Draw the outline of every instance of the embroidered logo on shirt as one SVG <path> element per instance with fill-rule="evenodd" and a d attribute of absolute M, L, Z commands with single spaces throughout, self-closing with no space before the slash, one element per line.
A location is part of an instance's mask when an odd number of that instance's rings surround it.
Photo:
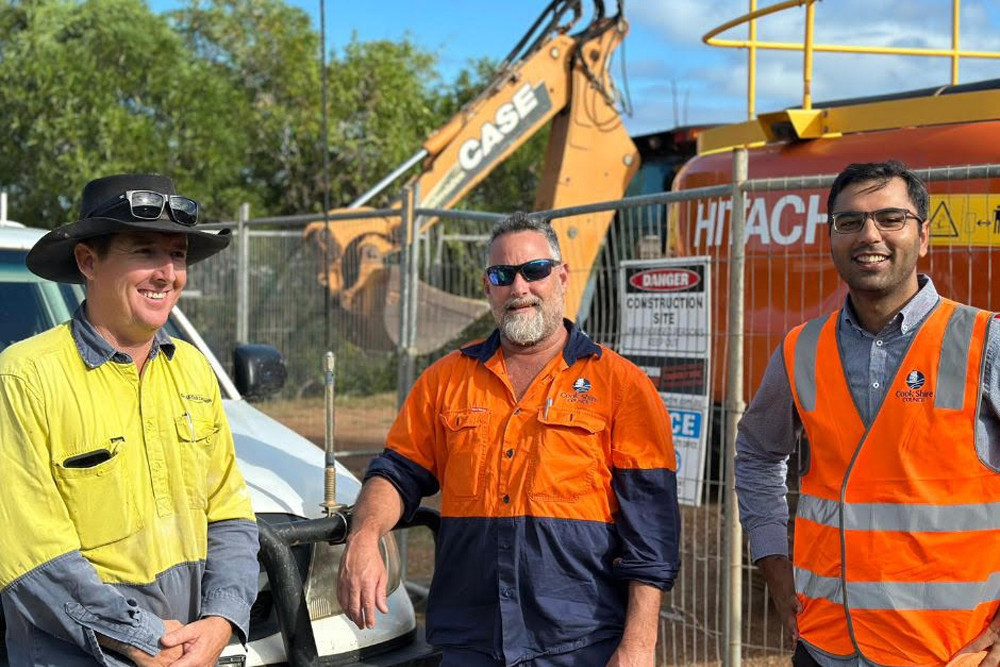
<path fill-rule="evenodd" d="M 935 392 L 928 390 L 922 390 L 926 382 L 926 378 L 922 371 L 914 369 L 906 375 L 905 380 L 908 390 L 899 390 L 894 393 L 896 398 L 908 403 L 922 403 L 929 399 L 933 398 Z"/>
<path fill-rule="evenodd" d="M 212 402 L 211 398 L 204 396 L 193 394 L 181 394 L 182 398 L 193 402 L 205 404 L 209 404 Z"/>
<path fill-rule="evenodd" d="M 574 390 L 578 393 L 586 393 L 591 389 L 591 385 L 590 381 L 585 378 L 581 377 L 574 382 L 572 386 Z"/>

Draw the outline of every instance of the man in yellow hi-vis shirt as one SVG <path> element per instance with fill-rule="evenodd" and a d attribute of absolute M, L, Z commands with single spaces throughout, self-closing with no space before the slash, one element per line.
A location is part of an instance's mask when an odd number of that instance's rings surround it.
<path fill-rule="evenodd" d="M 0 593 L 7 624 L 7 649 L 11 665 L 157 665 L 181 667 L 213 666 L 234 632 L 246 642 L 250 608 L 257 591 L 257 530 L 246 486 L 236 464 L 232 436 L 223 411 L 218 383 L 206 359 L 193 347 L 161 331 L 186 281 L 187 266 L 227 247 L 229 236 L 197 230 L 198 202 L 176 194 L 172 182 L 163 176 L 121 175 L 94 180 L 84 188 L 80 220 L 51 231 L 28 253 L 27 266 L 40 277 L 66 283 L 85 282 L 87 299 L 68 322 L 7 348 L 0 357 L 0 536 Z"/>

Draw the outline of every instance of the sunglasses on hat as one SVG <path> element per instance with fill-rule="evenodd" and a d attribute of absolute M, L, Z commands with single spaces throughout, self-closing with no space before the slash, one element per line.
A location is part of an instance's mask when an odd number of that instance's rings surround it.
<path fill-rule="evenodd" d="M 166 207 L 170 219 L 179 224 L 186 226 L 193 226 L 197 224 L 199 213 L 199 206 L 198 202 L 190 198 L 177 195 L 170 195 L 148 190 L 129 190 L 95 209 L 90 216 L 106 211 L 127 201 L 129 205 L 132 216 L 142 220 L 158 220 Z"/>
<path fill-rule="evenodd" d="M 491 284 L 495 286 L 508 286 L 512 284 L 519 273 L 529 282 L 541 280 L 549 276 L 554 266 L 560 264 L 559 260 L 549 259 L 537 259 L 518 265 L 496 265 L 486 268 L 486 275 Z"/>

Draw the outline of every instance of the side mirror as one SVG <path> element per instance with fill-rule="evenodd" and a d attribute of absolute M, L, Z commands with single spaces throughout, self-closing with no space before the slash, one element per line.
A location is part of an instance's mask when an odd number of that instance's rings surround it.
<path fill-rule="evenodd" d="M 233 353 L 234 380 L 237 388 L 243 397 L 250 401 L 263 400 L 281 389 L 287 379 L 287 372 L 281 353 L 274 346 L 258 344 L 244 344 L 236 347 Z"/>

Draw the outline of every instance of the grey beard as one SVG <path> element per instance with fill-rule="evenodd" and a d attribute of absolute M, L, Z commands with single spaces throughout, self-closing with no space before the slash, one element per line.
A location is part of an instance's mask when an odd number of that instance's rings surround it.
<path fill-rule="evenodd" d="M 540 309 L 536 309 L 530 316 L 506 314 L 500 326 L 501 333 L 508 341 L 521 346 L 532 346 L 544 338 L 544 318 Z"/>

